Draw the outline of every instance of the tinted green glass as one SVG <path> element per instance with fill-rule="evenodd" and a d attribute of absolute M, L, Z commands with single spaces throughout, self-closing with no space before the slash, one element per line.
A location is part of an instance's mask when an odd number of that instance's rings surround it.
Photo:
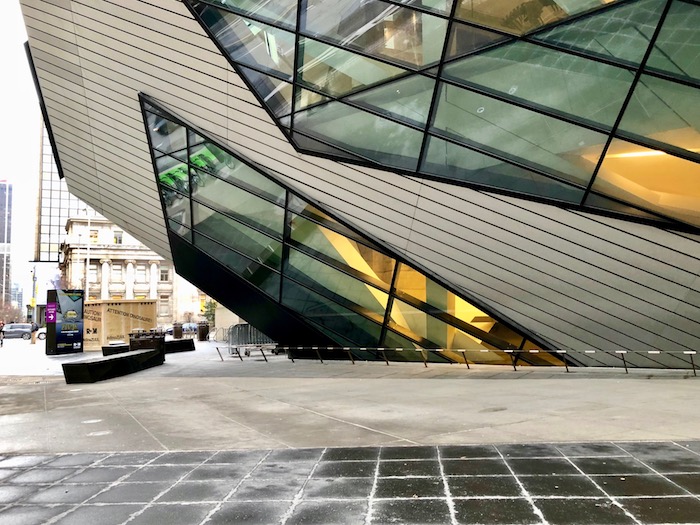
<path fill-rule="evenodd" d="M 695 3 L 686 2 L 675 0 L 668 13 L 646 65 L 648 69 L 663 71 L 682 78 L 696 81 L 700 80 L 700 39 L 697 34 L 700 27 L 700 7 Z"/>
<path fill-rule="evenodd" d="M 624 62 L 638 65 L 649 45 L 666 0 L 642 0 L 633 2 L 628 2 L 558 26 L 546 31 L 536 33 L 533 38 L 564 48 L 576 50 L 595 56 L 618 59 Z"/>
<path fill-rule="evenodd" d="M 178 159 L 168 156 L 161 156 L 155 159 L 158 178 L 161 185 L 178 191 L 186 195 L 189 194 L 190 187 L 188 165 Z"/>
<path fill-rule="evenodd" d="M 651 214 L 627 204 L 590 192 L 587 196 L 585 202 L 586 207 L 609 211 L 628 216 L 642 218 L 646 220 L 651 220 L 667 224 L 671 222 L 670 220 Z"/>
<path fill-rule="evenodd" d="M 294 62 L 295 34 L 213 7 L 204 4 L 200 4 L 195 8 L 202 20 L 212 33 L 214 37 L 228 55 L 232 61 L 265 70 L 275 72 L 283 78 L 291 80 Z"/>
<path fill-rule="evenodd" d="M 558 120 L 527 109 L 517 107 L 480 94 L 449 85 L 443 84 L 437 105 L 434 128 L 445 134 L 498 155 L 552 174 L 578 184 L 587 184 L 606 140 L 605 135 Z"/>
<path fill-rule="evenodd" d="M 405 121 L 414 125 L 424 126 L 427 121 L 431 102 L 436 84 L 434 79 L 418 75 L 413 75 L 368 90 L 352 96 L 348 97 L 349 101 L 385 115 Z"/>
<path fill-rule="evenodd" d="M 284 203 L 286 193 L 284 188 L 223 150 L 215 144 L 210 142 L 197 142 L 196 135 L 192 134 L 193 139 L 197 145 L 190 148 L 191 153 L 190 158 L 199 158 L 195 166 L 210 173 L 215 176 L 280 204 Z"/>
<path fill-rule="evenodd" d="M 362 276 L 365 281 L 383 284 L 386 290 L 390 286 L 393 275 L 395 260 L 384 255 L 346 236 L 326 228 L 297 215 L 292 215 L 290 226 L 290 238 L 306 248 L 324 256 L 332 261 L 340 268 L 346 271 L 350 270 Z"/>
<path fill-rule="evenodd" d="M 171 153 L 183 150 L 186 146 L 186 129 L 175 122 L 164 117 L 153 113 L 147 113 L 147 127 L 153 148 L 166 153 Z"/>
<path fill-rule="evenodd" d="M 192 243 L 192 233 L 190 229 L 183 225 L 171 219 L 168 219 L 168 225 L 169 229 L 187 241 Z"/>
<path fill-rule="evenodd" d="M 580 0 L 564 2 L 560 0 L 503 0 L 499 1 L 459 0 L 455 16 L 461 19 L 515 34 L 522 34 L 570 17 L 581 12 L 600 7 L 611 1 L 609 0 Z"/>
<path fill-rule="evenodd" d="M 258 261 L 252 260 L 234 251 L 227 248 L 203 235 L 194 232 L 194 244 L 208 255 L 217 260 L 238 275 L 257 287 L 264 292 L 278 300 L 279 296 L 280 275 L 276 272 L 265 266 Z"/>
<path fill-rule="evenodd" d="M 355 162 L 364 161 L 361 157 L 328 145 L 316 139 L 307 136 L 297 132 L 291 132 L 291 141 L 301 150 L 320 153 L 326 156 L 344 160 L 350 160 Z"/>
<path fill-rule="evenodd" d="M 298 81 L 308 85 L 319 91 L 336 97 L 352 93 L 406 73 L 404 69 L 361 56 L 348 51 L 307 38 L 300 38 L 299 49 L 299 60 Z"/>
<path fill-rule="evenodd" d="M 191 217 L 189 199 L 180 193 L 162 185 L 160 185 L 161 194 L 165 205 L 164 211 L 166 216 L 188 227 L 191 227 Z"/>
<path fill-rule="evenodd" d="M 324 297 L 285 278 L 282 289 L 282 303 L 312 321 L 336 333 L 360 346 L 376 346 L 379 340 L 381 329 L 380 325 L 348 309 L 343 307 Z"/>
<path fill-rule="evenodd" d="M 436 62 L 440 59 L 447 27 L 447 20 L 421 12 L 378 0 L 365 0 L 361 2 L 354 0 L 305 0 L 306 10 L 302 11 L 301 32 L 308 35 L 331 40 L 345 47 L 378 56 L 389 61 L 406 64 L 415 67 L 422 67 Z"/>
<path fill-rule="evenodd" d="M 421 172 L 447 179 L 460 180 L 486 186 L 514 191 L 526 194 L 551 198 L 565 202 L 580 203 L 585 189 L 568 185 L 540 174 L 443 140 L 436 137 L 429 137 L 426 155 L 421 166 Z"/>
<path fill-rule="evenodd" d="M 379 316 L 378 321 L 383 318 L 388 298 L 387 294 L 369 285 L 362 282 L 294 249 L 290 249 L 284 272 L 285 276 L 291 277 L 309 287 L 339 303 L 348 303 L 356 305 Z"/>
<path fill-rule="evenodd" d="M 423 136 L 420 132 L 380 117 L 373 115 L 339 102 L 335 102 L 322 105 L 294 115 L 294 126 L 295 130 L 331 143 L 383 165 L 408 170 L 415 170 Z"/>
<path fill-rule="evenodd" d="M 284 208 L 283 208 L 217 178 L 211 177 L 205 184 L 199 186 L 193 194 L 194 199 L 220 212 L 233 217 L 249 225 L 262 230 L 272 236 L 282 238 L 284 223 Z"/>
<path fill-rule="evenodd" d="M 557 114 L 562 114 L 601 124 L 608 128 L 612 126 L 627 95 L 634 76 L 632 72 L 595 61 L 564 53 L 521 41 L 514 41 L 446 65 L 443 70 L 443 76 L 457 82 L 482 86 L 527 105 L 551 109 Z"/>
<path fill-rule="evenodd" d="M 193 202 L 193 229 L 200 232 L 237 251 L 272 268 L 279 269 L 280 265 L 282 246 L 281 242 L 257 231 L 233 219 L 223 215 L 203 205 Z"/>
<path fill-rule="evenodd" d="M 204 0 L 198 3 L 208 3 L 244 15 L 251 15 L 269 22 L 274 25 L 286 26 L 293 31 L 296 24 L 297 0 Z"/>
<path fill-rule="evenodd" d="M 497 42 L 506 40 L 509 38 L 498 33 L 494 33 L 486 30 L 465 24 L 454 22 L 452 26 L 449 44 L 446 53 L 446 59 L 453 58 L 472 53 L 480 49 L 491 45 Z"/>
<path fill-rule="evenodd" d="M 688 86 L 642 74 L 620 124 L 620 129 L 660 142 L 669 144 L 696 153 L 700 152 L 700 90 Z"/>
<path fill-rule="evenodd" d="M 263 74 L 254 70 L 239 66 L 239 71 L 248 81 L 271 113 L 277 116 L 285 115 L 291 112 L 293 92 L 292 85 L 288 83 L 271 76 Z"/>

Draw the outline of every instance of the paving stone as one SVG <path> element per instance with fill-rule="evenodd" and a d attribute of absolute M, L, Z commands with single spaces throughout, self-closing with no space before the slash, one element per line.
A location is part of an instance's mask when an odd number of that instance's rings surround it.
<path fill-rule="evenodd" d="M 129 475 L 135 471 L 137 467 L 91 467 L 70 477 L 65 480 L 66 483 L 109 483 L 114 482 L 125 476 Z"/>
<path fill-rule="evenodd" d="M 198 465 L 210 459 L 215 454 L 212 452 L 168 452 L 154 459 L 151 463 L 153 465 Z"/>
<path fill-rule="evenodd" d="M 207 460 L 207 464 L 229 464 L 253 467 L 263 459 L 267 455 L 269 451 L 259 451 L 254 450 L 250 451 L 219 451 Z"/>
<path fill-rule="evenodd" d="M 383 460 L 398 459 L 437 459 L 437 448 L 433 447 L 423 447 L 408 446 L 404 447 L 382 447 L 380 454 L 380 458 Z"/>
<path fill-rule="evenodd" d="M 471 476 L 467 477 L 451 477 L 447 478 L 451 496 L 454 497 L 492 497 L 496 496 L 505 497 L 515 497 L 520 496 L 522 492 L 520 486 L 513 477 L 497 476 Z"/>
<path fill-rule="evenodd" d="M 307 478 L 277 477 L 279 478 L 249 478 L 245 480 L 231 498 L 237 500 L 268 500 L 272 499 L 281 500 L 292 500 L 299 491 Z"/>
<path fill-rule="evenodd" d="M 221 502 L 230 493 L 235 486 L 235 483 L 226 483 L 218 480 L 192 482 L 184 481 L 176 484 L 167 492 L 158 498 L 157 502 Z"/>
<path fill-rule="evenodd" d="M 278 476 L 295 477 L 308 477 L 311 473 L 315 464 L 304 461 L 285 462 L 277 461 L 268 462 L 266 461 L 259 466 L 255 471 L 254 476 L 264 478 L 262 477 L 270 478 Z"/>
<path fill-rule="evenodd" d="M 0 461 L 0 468 L 23 468 L 32 467 L 53 459 L 53 456 L 43 455 L 25 455 L 23 456 L 10 456 Z"/>
<path fill-rule="evenodd" d="M 128 520 L 131 515 L 136 513 L 142 509 L 143 505 L 131 504 L 117 504 L 115 505 L 87 506 L 82 506 L 78 508 L 59 520 L 55 525 L 120 525 Z"/>
<path fill-rule="evenodd" d="M 102 466 L 143 466 L 161 455 L 163 453 L 157 452 L 139 452 L 137 453 L 116 453 L 102 459 L 99 464 Z"/>
<path fill-rule="evenodd" d="M 376 447 L 363 447 L 351 448 L 346 447 L 342 448 L 334 448 L 326 450 L 321 461 L 325 461 L 366 460 L 375 461 L 379 458 L 380 448 Z"/>
<path fill-rule="evenodd" d="M 371 492 L 374 482 L 374 478 L 335 478 L 321 479 L 311 478 L 305 485 L 303 494 L 305 499 L 325 498 L 332 499 L 357 499 L 368 498 Z"/>
<path fill-rule="evenodd" d="M 624 476 L 596 476 L 592 478 L 598 483 L 605 492 L 612 496 L 652 496 L 675 495 L 687 495 L 686 491 L 660 476 L 656 475 L 628 475 Z"/>
<path fill-rule="evenodd" d="M 401 497 L 405 498 L 436 497 L 445 497 L 445 490 L 442 478 L 378 478 L 376 486 L 375 498 L 384 498 Z"/>
<path fill-rule="evenodd" d="M 33 468 L 35 469 L 28 470 L 11 478 L 10 482 L 23 484 L 30 483 L 52 483 L 62 479 L 68 477 L 77 472 L 77 469 L 61 469 L 39 468 Z"/>
<path fill-rule="evenodd" d="M 535 504 L 550 525 L 618 525 L 633 524 L 634 520 L 625 514 L 623 510 L 607 499 L 572 499 L 551 499 L 547 500 L 535 499 Z"/>
<path fill-rule="evenodd" d="M 185 478 L 186 481 L 206 480 L 214 480 L 239 481 L 250 472 L 252 467 L 248 466 L 228 465 L 213 465 L 207 464 L 194 468 Z"/>
<path fill-rule="evenodd" d="M 78 485 L 61 484 L 49 487 L 39 491 L 28 497 L 25 501 L 30 503 L 51 504 L 55 503 L 74 504 L 81 503 L 85 501 L 107 487 L 107 485 L 94 484 L 88 485 Z"/>
<path fill-rule="evenodd" d="M 586 474 L 592 475 L 599 474 L 644 474 L 653 472 L 650 469 L 633 457 L 616 457 L 602 458 L 572 458 L 572 460 L 578 468 Z"/>
<path fill-rule="evenodd" d="M 20 469 L 0 469 L 0 482 L 1 482 L 8 479 L 17 474 L 21 473 L 23 471 Z"/>
<path fill-rule="evenodd" d="M 213 515 L 206 525 L 279 525 L 281 519 L 290 507 L 292 502 L 259 502 L 231 502 L 225 503 Z"/>
<path fill-rule="evenodd" d="M 62 455 L 55 459 L 46 463 L 44 466 L 51 467 L 80 467 L 78 466 L 86 467 L 100 461 L 106 457 L 106 454 L 69 454 L 65 455 Z"/>
<path fill-rule="evenodd" d="M 129 482 L 160 481 L 169 481 L 174 482 L 187 475 L 193 470 L 193 466 L 181 465 L 160 465 L 156 466 L 146 466 L 137 470 L 125 480 Z"/>
<path fill-rule="evenodd" d="M 65 512 L 71 508 L 70 506 L 54 506 L 50 507 L 36 506 L 15 506 L 0 512 L 0 522 L 3 525 L 36 525 L 45 523 L 57 516 Z"/>
<path fill-rule="evenodd" d="M 581 457 L 610 456 L 625 456 L 629 454 L 613 443 L 562 443 L 555 446 L 562 454 L 568 457 Z"/>
<path fill-rule="evenodd" d="M 488 445 L 484 446 L 480 445 L 474 445 L 470 446 L 442 446 L 438 447 L 441 459 L 455 459 L 478 458 L 500 458 L 501 457 L 497 450 L 494 446 Z"/>
<path fill-rule="evenodd" d="M 505 499 L 487 500 L 453 500 L 454 507 L 458 524 L 470 524 L 477 523 L 485 525 L 498 525 L 496 524 L 520 525 L 540 523 L 540 519 L 536 515 L 530 503 L 524 499 Z"/>
<path fill-rule="evenodd" d="M 310 462 L 314 463 L 320 459 L 324 449 L 286 449 L 284 450 L 273 450 L 267 458 L 268 461 L 277 462 L 296 462 L 294 461 Z"/>
<path fill-rule="evenodd" d="M 569 474 L 580 474 L 577 468 L 564 458 L 560 459 L 540 458 L 538 459 L 508 459 L 507 463 L 516 475 L 546 475 Z"/>
<path fill-rule="evenodd" d="M 302 502 L 295 508 L 293 513 L 286 522 L 286 525 L 354 525 L 364 523 L 368 508 L 367 502 L 349 501 L 328 501 L 322 502 L 306 501 Z"/>
<path fill-rule="evenodd" d="M 28 497 L 43 489 L 45 486 L 35 485 L 4 485 L 0 487 L 0 505 L 16 502 Z"/>
<path fill-rule="evenodd" d="M 153 525 L 157 524 L 178 525 L 191 525 L 200 523 L 216 505 L 212 504 L 196 504 L 190 505 L 170 504 L 152 505 L 147 508 L 140 514 L 129 521 L 129 525 Z"/>
<path fill-rule="evenodd" d="M 372 519 L 371 523 L 374 525 L 397 524 L 412 525 L 442 524 L 440 525 L 451 523 L 450 513 L 446 500 L 424 499 L 390 499 L 372 502 Z"/>
<path fill-rule="evenodd" d="M 505 458 L 521 458 L 544 457 L 561 457 L 562 455 L 557 448 L 556 445 L 550 444 L 503 444 L 495 446 Z"/>
<path fill-rule="evenodd" d="M 381 461 L 379 464 L 379 476 L 383 477 L 396 476 L 441 476 L 440 465 L 438 461 L 430 460 L 400 461 Z"/>
<path fill-rule="evenodd" d="M 500 459 L 471 459 L 467 460 L 442 460 L 444 474 L 448 476 L 457 475 L 512 475 L 504 461 Z"/>
<path fill-rule="evenodd" d="M 627 510 L 644 524 L 660 523 L 669 524 L 673 523 L 684 524 L 695 524 L 700 523 L 700 500 L 690 496 L 686 497 L 674 498 L 621 498 L 620 502 Z"/>
<path fill-rule="evenodd" d="M 313 478 L 339 477 L 374 477 L 377 463 L 374 461 L 336 461 L 332 462 L 326 462 L 320 463 L 313 473 Z"/>
<path fill-rule="evenodd" d="M 571 476 L 553 475 L 551 476 L 527 476 L 519 477 L 519 479 L 528 493 L 534 496 L 569 496 L 592 497 L 602 497 L 606 495 L 588 478 L 584 476 Z"/>
<path fill-rule="evenodd" d="M 674 475 L 673 474 L 665 476 L 670 480 L 676 483 L 691 493 L 695 495 L 700 495 L 700 476 L 696 474 L 682 474 Z"/>
<path fill-rule="evenodd" d="M 172 483 L 154 482 L 141 482 L 137 483 L 123 483 L 110 487 L 104 492 L 99 494 L 92 499 L 90 503 L 149 503 L 160 494 L 172 486 Z"/>

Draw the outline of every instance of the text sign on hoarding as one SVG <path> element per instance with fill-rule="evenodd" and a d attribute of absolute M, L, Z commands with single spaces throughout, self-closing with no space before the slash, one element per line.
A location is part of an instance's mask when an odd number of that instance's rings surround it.
<path fill-rule="evenodd" d="M 49 323 L 55 323 L 56 321 L 57 306 L 56 303 L 47 303 L 46 306 L 46 322 Z"/>

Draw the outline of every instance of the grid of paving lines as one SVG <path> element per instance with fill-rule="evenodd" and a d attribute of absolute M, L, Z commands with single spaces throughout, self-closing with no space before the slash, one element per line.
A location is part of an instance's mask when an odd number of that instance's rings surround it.
<path fill-rule="evenodd" d="M 700 524 L 700 442 L 625 442 L 384 447 L 266 450 L 109 453 L 0 456 L 0 525 L 48 525 L 89 524 L 93 525 L 146 524 L 328 525 L 429 524 L 550 524 L 555 525 Z"/>

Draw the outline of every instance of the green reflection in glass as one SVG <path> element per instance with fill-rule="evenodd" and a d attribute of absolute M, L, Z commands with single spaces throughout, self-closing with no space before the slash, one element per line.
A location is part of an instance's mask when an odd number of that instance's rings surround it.
<path fill-rule="evenodd" d="M 580 51 L 591 55 L 619 59 L 627 63 L 638 65 L 649 45 L 666 0 L 642 0 L 634 2 L 629 2 L 606 9 L 589 16 L 559 25 L 547 31 L 536 33 L 533 38 L 564 48 Z"/>
<path fill-rule="evenodd" d="M 589 180 L 606 139 L 605 135 L 479 94 L 443 83 L 438 101 L 434 127 L 447 135 L 511 160 L 558 176 L 574 183 L 585 185 Z"/>
<path fill-rule="evenodd" d="M 285 278 L 282 289 L 282 304 L 301 314 L 313 322 L 322 326 L 361 346 L 377 346 L 382 326 L 290 280 Z"/>
<path fill-rule="evenodd" d="M 284 203 L 286 193 L 283 187 L 223 150 L 214 143 L 203 140 L 195 134 L 190 133 L 194 145 L 190 147 L 191 154 L 190 158 L 199 158 L 200 162 L 195 163 L 196 167 L 209 172 L 215 176 L 239 186 L 251 192 L 262 196 L 280 204 Z"/>
<path fill-rule="evenodd" d="M 559 0 L 508 0 L 494 1 L 472 0 L 459 0 L 455 16 L 461 19 L 515 34 L 522 34 L 570 17 L 576 14 L 611 3 L 610 0 L 578 0 L 574 2 Z"/>
<path fill-rule="evenodd" d="M 446 53 L 446 59 L 454 58 L 471 53 L 500 41 L 506 41 L 508 37 L 469 25 L 455 22 L 452 27 L 449 44 Z"/>
<path fill-rule="evenodd" d="M 615 138 L 610 146 L 592 187 L 593 190 L 629 203 L 696 226 L 700 226 L 700 163 L 694 162 L 670 155 L 664 152 L 647 148 Z"/>
<path fill-rule="evenodd" d="M 274 25 L 286 26 L 293 31 L 296 24 L 297 0 L 204 0 L 199 3 L 208 3 L 244 15 L 250 15 L 264 20 Z"/>
<path fill-rule="evenodd" d="M 457 82 L 463 81 L 493 90 L 506 97 L 518 100 L 523 103 L 552 109 L 556 112 L 602 124 L 607 127 L 612 126 L 627 95 L 634 76 L 627 70 L 521 41 L 515 41 L 446 65 L 443 70 L 444 76 Z"/>
<path fill-rule="evenodd" d="M 161 156 L 155 159 L 158 177 L 160 184 L 166 187 L 180 192 L 184 194 L 188 194 L 190 185 L 188 167 L 185 163 L 178 159 L 168 156 Z"/>
<path fill-rule="evenodd" d="M 204 23 L 212 33 L 215 39 L 234 62 L 278 73 L 284 79 L 291 80 L 294 62 L 295 34 L 201 3 L 197 3 L 194 7 Z"/>
<path fill-rule="evenodd" d="M 423 161 L 420 171 L 429 174 L 448 179 L 461 180 L 478 184 L 532 195 L 552 198 L 557 200 L 579 204 L 584 194 L 584 189 L 571 186 L 537 173 L 446 141 L 436 137 L 431 136 L 428 140 L 427 152 Z"/>
<path fill-rule="evenodd" d="M 669 144 L 696 153 L 700 152 L 700 89 L 646 75 L 642 75 L 637 85 L 620 125 L 620 129 L 660 142 Z"/>
<path fill-rule="evenodd" d="M 373 115 L 339 102 L 332 102 L 310 109 L 294 115 L 294 126 L 297 131 L 339 146 L 356 154 L 384 165 L 411 171 L 415 170 L 423 136 L 421 132 L 377 116 Z"/>
<path fill-rule="evenodd" d="M 220 212 L 233 217 L 256 228 L 264 231 L 270 235 L 282 238 L 284 223 L 284 208 L 283 208 L 217 178 L 211 177 L 206 184 L 198 186 L 192 195 L 194 199 Z"/>
<path fill-rule="evenodd" d="M 404 74 L 404 69 L 358 55 L 354 53 L 307 38 L 300 38 L 299 49 L 299 60 L 298 81 L 312 87 L 321 92 L 337 97 L 351 93 Z"/>
<path fill-rule="evenodd" d="M 191 223 L 189 199 L 184 195 L 161 183 L 159 186 L 165 207 L 164 211 L 166 216 L 173 219 L 191 228 Z"/>
<path fill-rule="evenodd" d="M 233 219 L 223 215 L 203 205 L 193 202 L 193 229 L 200 232 L 237 251 L 274 269 L 280 269 L 282 246 L 281 241 L 274 239 L 255 230 Z"/>
<path fill-rule="evenodd" d="M 232 271 L 277 300 L 279 297 L 280 275 L 264 265 L 257 261 L 252 260 L 202 235 L 195 232 L 194 237 L 194 244 L 209 256 L 219 261 Z"/>
<path fill-rule="evenodd" d="M 274 115 L 279 116 L 285 115 L 291 112 L 293 90 L 292 85 L 276 78 L 239 65 L 239 72 L 247 79 L 255 93 L 260 97 L 265 105 Z"/>
<path fill-rule="evenodd" d="M 331 40 L 347 48 L 353 48 L 382 58 L 389 61 L 407 64 L 414 67 L 423 67 L 438 61 L 441 56 L 448 20 L 411 9 L 403 8 L 393 4 L 377 0 L 365 0 L 361 2 L 354 0 L 304 0 L 307 7 L 302 13 L 302 21 L 301 32 L 313 36 Z"/>
<path fill-rule="evenodd" d="M 317 291 L 339 303 L 349 302 L 377 315 L 377 320 L 382 323 L 388 298 L 388 294 L 360 281 L 294 249 L 290 249 L 284 272 L 285 276 L 293 278 L 308 287 Z"/>
<path fill-rule="evenodd" d="M 304 247 L 333 261 L 340 268 L 347 271 L 348 269 L 361 276 L 368 282 L 381 283 L 387 290 L 391 283 L 395 264 L 394 259 L 380 253 L 353 239 L 317 224 L 297 215 L 292 215 L 290 226 L 290 238 Z"/>
<path fill-rule="evenodd" d="M 418 75 L 412 75 L 362 92 L 348 97 L 347 100 L 359 105 L 386 115 L 395 118 L 420 126 L 424 126 L 427 120 L 436 83 L 434 79 Z"/>
<path fill-rule="evenodd" d="M 700 7 L 695 3 L 686 2 L 675 0 L 671 6 L 646 65 L 646 68 L 660 70 L 685 79 L 700 80 L 700 38 L 698 38 L 698 28 L 700 28 Z"/>

